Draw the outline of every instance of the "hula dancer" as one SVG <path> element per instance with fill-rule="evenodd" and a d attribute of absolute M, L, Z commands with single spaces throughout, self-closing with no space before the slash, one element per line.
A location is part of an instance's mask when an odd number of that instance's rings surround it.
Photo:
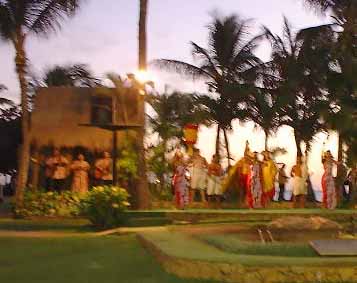
<path fill-rule="evenodd" d="M 179 209 L 185 209 L 189 202 L 189 187 L 188 189 L 189 183 L 187 175 L 186 163 L 185 165 L 183 154 L 180 152 L 176 152 L 174 159 L 174 171 L 175 173 L 173 177 L 173 183 L 175 195 L 175 199 L 176 207 Z"/>
<path fill-rule="evenodd" d="M 201 196 L 201 201 L 205 203 L 207 202 L 205 195 L 205 191 L 207 186 L 207 162 L 205 158 L 200 155 L 200 150 L 196 148 L 195 147 L 192 159 L 192 163 L 190 172 L 191 178 L 191 188 L 192 192 L 190 201 L 192 202 L 194 198 L 195 192 L 199 192 Z"/>
<path fill-rule="evenodd" d="M 249 208 L 261 208 L 262 206 L 262 196 L 263 192 L 262 175 L 262 170 L 261 163 L 258 159 L 258 153 L 254 151 L 254 155 L 252 163 L 251 176 L 249 186 L 247 193 L 247 204 Z"/>
<path fill-rule="evenodd" d="M 324 155 L 323 153 L 322 161 L 324 169 L 324 173 L 322 177 L 321 184 L 322 182 L 323 200 L 323 204 L 325 208 L 330 209 L 335 209 L 337 205 L 337 199 L 335 183 L 334 178 L 332 173 L 333 167 L 334 164 L 338 164 L 338 162 L 334 160 L 332 155 L 330 151 L 328 150 Z"/>
<path fill-rule="evenodd" d="M 275 179 L 277 172 L 277 168 L 273 160 L 271 159 L 270 154 L 268 151 L 264 151 L 263 154 L 264 158 L 262 166 L 263 186 L 263 194 L 262 198 L 263 206 L 266 207 L 270 202 L 273 198 L 275 193 Z"/>
<path fill-rule="evenodd" d="M 218 206 L 219 206 L 222 193 L 222 175 L 223 171 L 221 166 L 217 155 L 213 155 L 211 163 L 208 166 L 208 177 L 207 190 L 208 200 L 211 201 L 215 199 L 216 202 Z"/>
<path fill-rule="evenodd" d="M 291 176 L 293 179 L 293 199 L 294 207 L 304 208 L 305 206 L 305 200 L 307 192 L 306 178 L 306 174 L 305 171 L 306 171 L 304 163 L 301 156 L 298 156 L 297 159 L 296 163 L 292 168 L 291 172 Z"/>

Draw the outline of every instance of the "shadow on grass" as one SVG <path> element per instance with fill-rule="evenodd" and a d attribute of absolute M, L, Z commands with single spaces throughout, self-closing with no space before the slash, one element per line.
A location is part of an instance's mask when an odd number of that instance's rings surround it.
<path fill-rule="evenodd" d="M 8 218 L 4 219 L 0 219 L 0 230 L 13 231 L 50 231 L 73 232 L 79 233 L 82 232 L 92 232 L 97 230 L 88 220 L 84 219 L 62 219 L 58 218 L 50 219 L 19 219 Z"/>

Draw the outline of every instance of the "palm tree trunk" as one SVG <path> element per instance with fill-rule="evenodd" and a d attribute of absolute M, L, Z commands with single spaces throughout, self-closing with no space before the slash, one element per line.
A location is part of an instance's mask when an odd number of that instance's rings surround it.
<path fill-rule="evenodd" d="M 268 142 L 269 134 L 267 130 L 264 130 L 265 136 L 265 151 L 268 151 Z"/>
<path fill-rule="evenodd" d="M 20 29 L 17 33 L 17 41 L 13 44 L 15 44 L 16 55 L 15 59 L 16 69 L 19 81 L 21 93 L 21 116 L 22 138 L 22 143 L 20 148 L 19 161 L 19 165 L 17 178 L 16 191 L 16 208 L 20 210 L 23 206 L 24 198 L 24 193 L 28 178 L 28 173 L 30 158 L 30 147 L 29 124 L 28 93 L 27 95 L 28 88 L 26 78 L 26 59 L 24 47 L 24 43 L 25 37 Z"/>
<path fill-rule="evenodd" d="M 140 7 L 139 28 L 139 69 L 142 70 L 146 71 L 147 67 L 147 39 L 146 32 L 147 14 L 148 0 L 140 0 Z"/>
<path fill-rule="evenodd" d="M 216 156 L 218 156 L 219 161 L 220 159 L 220 131 L 221 129 L 219 125 L 218 125 L 217 129 L 216 144 L 216 148 L 215 152 Z"/>
<path fill-rule="evenodd" d="M 338 163 L 339 161 L 337 168 L 337 177 L 338 187 L 342 186 L 343 183 L 346 176 L 343 175 L 345 175 L 343 163 L 343 139 L 342 139 L 340 134 L 338 132 Z"/>
<path fill-rule="evenodd" d="M 302 156 L 301 144 L 302 140 L 299 135 L 300 134 L 297 134 L 296 130 L 294 130 L 294 134 L 296 146 L 297 152 L 297 157 Z"/>
<path fill-rule="evenodd" d="M 231 166 L 231 156 L 229 146 L 229 142 L 227 134 L 226 129 L 223 129 L 223 131 L 225 142 L 226 149 L 227 153 L 228 165 L 229 169 Z"/>
<path fill-rule="evenodd" d="M 343 160 L 343 140 L 340 134 L 338 134 L 338 162 L 341 162 L 342 164 Z"/>
<path fill-rule="evenodd" d="M 149 208 L 150 204 L 150 198 L 147 179 L 146 168 L 145 151 L 144 147 L 145 125 L 145 99 L 142 99 L 139 106 L 142 114 L 141 121 L 143 126 L 138 132 L 139 161 L 138 167 L 139 177 L 137 189 L 138 205 L 138 209 L 145 209 Z M 147 55 L 146 44 L 146 28 L 147 10 L 148 0 L 140 0 L 140 6 L 139 29 L 139 69 L 143 71 L 147 70 L 147 63 L 146 59 Z"/>

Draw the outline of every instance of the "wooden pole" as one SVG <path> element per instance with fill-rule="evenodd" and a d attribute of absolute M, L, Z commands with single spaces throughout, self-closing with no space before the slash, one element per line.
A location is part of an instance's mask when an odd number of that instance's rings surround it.
<path fill-rule="evenodd" d="M 116 165 L 117 161 L 117 131 L 115 130 L 113 130 L 113 136 L 112 153 L 112 161 L 113 179 L 113 186 L 117 186 L 118 184 L 118 177 Z"/>

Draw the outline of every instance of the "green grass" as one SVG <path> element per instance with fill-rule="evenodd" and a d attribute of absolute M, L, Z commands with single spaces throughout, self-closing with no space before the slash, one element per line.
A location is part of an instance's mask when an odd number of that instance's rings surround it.
<path fill-rule="evenodd" d="M 93 227 L 91 226 L 89 221 L 85 219 L 60 219 L 56 218 L 52 219 L 50 218 L 30 220 L 28 219 L 24 219 L 0 218 L 0 230 L 17 231 L 55 231 L 68 232 L 86 232 L 93 231 Z"/>
<path fill-rule="evenodd" d="M 151 242 L 165 254 L 177 258 L 191 260 L 195 260 L 213 262 L 237 263 L 246 266 L 259 266 L 264 267 L 275 266 L 284 266 L 288 265 L 295 266 L 318 266 L 322 265 L 327 266 L 357 266 L 357 257 L 340 257 L 336 258 L 324 257 L 312 257 L 286 256 L 256 255 L 238 254 L 225 251 L 198 239 L 175 231 L 155 231 L 153 232 L 143 232 L 142 234 L 147 241 Z"/>
<path fill-rule="evenodd" d="M 39 283 L 43 282 L 60 283 L 96 283 L 100 282 L 107 283 L 117 282 L 130 283 L 168 283 L 209 282 L 205 281 L 183 280 L 164 272 L 158 264 L 140 245 L 133 234 L 131 236 L 91 238 L 66 238 L 42 239 L 0 238 L 0 283 Z"/>
<path fill-rule="evenodd" d="M 275 256 L 298 257 L 316 257 L 318 256 L 314 250 L 307 244 L 285 243 L 280 243 L 276 242 L 274 243 L 264 244 L 260 242 L 250 242 L 242 240 L 236 235 L 200 235 L 199 238 L 207 242 L 207 243 L 227 252 L 231 253 L 247 255 L 264 255 Z"/>

